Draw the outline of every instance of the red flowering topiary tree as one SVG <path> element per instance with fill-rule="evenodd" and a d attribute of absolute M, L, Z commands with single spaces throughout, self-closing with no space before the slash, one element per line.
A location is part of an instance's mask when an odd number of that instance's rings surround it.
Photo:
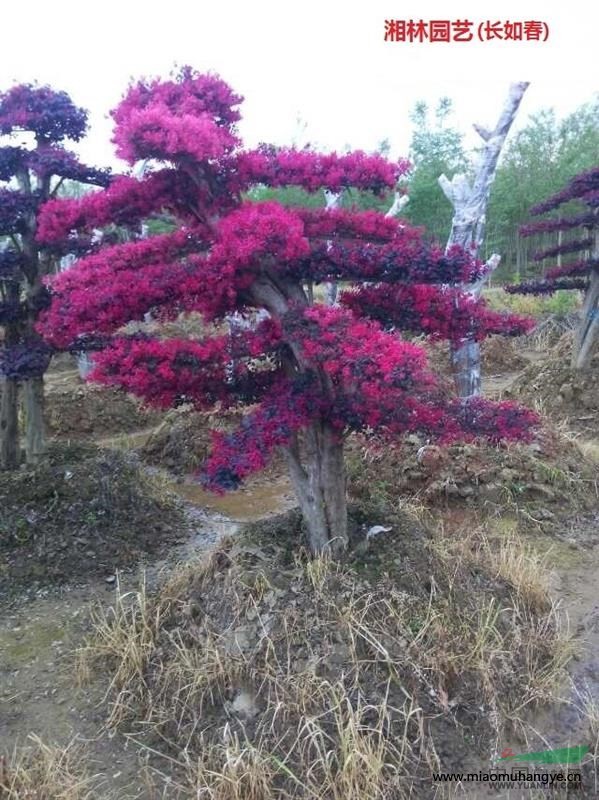
<path fill-rule="evenodd" d="M 507 292 L 523 294 L 539 294 L 550 293 L 563 289 L 583 291 L 585 296 L 579 325 L 575 337 L 572 358 L 572 366 L 577 369 L 585 369 L 590 363 L 599 330 L 599 166 L 575 177 L 559 192 L 530 210 L 533 216 L 552 215 L 522 227 L 519 232 L 523 236 L 530 236 L 542 233 L 558 233 L 558 242 L 554 246 L 537 252 L 534 257 L 537 261 L 566 255 L 571 259 L 568 263 L 549 268 L 544 278 L 505 287 Z M 566 204 L 575 204 L 578 208 L 565 217 L 560 213 Z M 564 240 L 563 232 L 568 234 Z"/>
<path fill-rule="evenodd" d="M 218 77 L 196 74 L 186 67 L 174 80 L 145 82 L 132 86 L 114 113 L 116 151 L 129 162 L 151 158 L 156 168 L 141 180 L 119 178 L 106 190 L 75 201 L 52 201 L 45 206 L 39 237 L 44 243 L 63 238 L 69 231 L 114 222 L 129 224 L 156 213 L 171 215 L 174 230 L 141 241 L 105 248 L 59 276 L 52 285 L 53 301 L 40 326 L 53 346 L 95 347 L 95 380 L 122 387 L 163 408 L 189 401 L 199 409 L 245 404 L 250 408 L 236 432 L 215 434 L 213 451 L 203 469 L 203 481 L 217 491 L 235 489 L 245 477 L 265 466 L 277 448 L 284 449 L 313 552 L 340 552 L 348 543 L 343 439 L 351 431 L 370 431 L 391 439 L 416 430 L 441 441 L 481 435 L 493 440 L 526 438 L 535 415 L 511 404 L 490 404 L 478 398 L 465 402 L 447 396 L 427 368 L 425 352 L 387 327 L 453 340 L 467 334 L 480 338 L 491 332 L 516 333 L 527 327 L 526 321 L 497 314 L 450 285 L 474 280 L 483 267 L 457 246 L 446 253 L 425 243 L 420 232 L 378 213 L 284 207 L 274 202 L 254 203 L 244 200 L 244 193 L 257 182 L 273 186 L 296 185 L 313 192 L 354 187 L 380 193 L 392 189 L 405 166 L 359 152 L 341 156 L 265 147 L 242 151 L 236 132 L 239 98 Z M 126 322 L 141 319 L 149 309 L 165 318 L 188 311 L 200 311 L 207 320 L 219 320 L 234 312 L 250 315 L 257 309 L 269 314 L 252 327 L 198 339 L 161 339 L 118 332 Z M 359 287 L 343 291 L 339 308 L 310 303 L 307 284 L 343 280 Z"/>
<path fill-rule="evenodd" d="M 84 111 L 73 104 L 67 94 L 41 86 L 17 85 L 0 95 L 0 135 L 7 137 L 7 146 L 0 146 L 0 206 L 0 376 L 2 398 L 0 410 L 0 468 L 13 469 L 19 462 L 18 387 L 22 384 L 24 397 L 27 461 L 35 461 L 43 449 L 43 376 L 49 363 L 52 351 L 33 328 L 38 314 L 49 303 L 49 295 L 42 281 L 43 276 L 53 270 L 56 259 L 73 248 L 76 243 L 55 241 L 51 247 L 41 246 L 36 240 L 38 210 L 43 203 L 54 196 L 65 179 L 104 186 L 109 182 L 108 173 L 81 165 L 75 156 L 60 145 L 66 138 L 78 142 L 86 131 L 87 117 Z"/>

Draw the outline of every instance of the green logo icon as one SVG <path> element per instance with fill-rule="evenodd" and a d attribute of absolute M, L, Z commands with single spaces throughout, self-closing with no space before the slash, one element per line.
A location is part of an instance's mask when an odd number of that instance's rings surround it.
<path fill-rule="evenodd" d="M 549 764 L 572 764 L 579 763 L 589 750 L 589 745 L 578 745 L 578 746 L 555 749 L 529 753 L 516 754 L 509 748 L 502 751 L 499 761 L 534 762 Z"/>

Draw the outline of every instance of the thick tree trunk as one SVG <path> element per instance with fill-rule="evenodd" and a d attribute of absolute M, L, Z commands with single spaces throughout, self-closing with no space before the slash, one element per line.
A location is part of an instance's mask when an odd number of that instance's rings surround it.
<path fill-rule="evenodd" d="M 482 384 L 481 350 L 479 342 L 473 339 L 466 337 L 457 344 L 451 344 L 450 355 L 455 387 L 459 397 L 465 398 L 480 396 Z M 473 297 L 480 297 L 486 278 L 466 288 Z M 489 276 L 496 270 L 500 262 L 500 257 L 494 253 L 487 263 Z"/>
<path fill-rule="evenodd" d="M 45 437 L 43 413 L 44 407 L 44 379 L 40 376 L 25 381 L 23 385 L 23 400 L 25 415 L 26 459 L 28 464 L 36 464 L 45 449 Z"/>
<path fill-rule="evenodd" d="M 15 470 L 19 465 L 19 449 L 18 408 L 18 383 L 14 380 L 5 378 L 1 380 L 0 421 L 0 470 Z"/>
<path fill-rule="evenodd" d="M 599 327 L 599 272 L 592 270 L 590 280 L 581 312 L 581 320 L 576 331 L 572 359 L 572 365 L 575 369 L 582 370 L 587 368 L 592 357 Z M 599 238 L 599 233 L 595 235 Z"/>
<path fill-rule="evenodd" d="M 307 529 L 310 548 L 314 556 L 327 554 L 337 557 L 348 547 L 346 481 L 342 440 L 338 436 L 328 425 L 315 421 L 305 432 L 305 453 L 302 464 L 297 440 L 286 449 L 292 482 Z"/>
<path fill-rule="evenodd" d="M 301 449 L 297 432 L 283 449 L 287 456 L 290 476 L 307 529 L 310 549 L 314 555 L 327 554 L 337 558 L 347 547 L 348 539 L 346 484 L 343 445 L 342 439 L 332 427 L 322 420 L 315 420 L 303 429 Z M 252 287 L 252 297 L 256 304 L 265 307 L 274 319 L 280 319 L 288 312 L 291 302 L 307 307 L 308 301 L 303 289 L 292 283 L 278 284 L 266 275 L 255 281 Z M 305 358 L 301 348 L 297 343 L 289 342 L 290 353 L 283 357 L 283 365 L 290 377 L 295 378 L 298 374 L 310 372 L 318 376 L 324 391 L 332 396 L 332 388 L 328 376 Z"/>
<path fill-rule="evenodd" d="M 447 244 L 447 250 L 456 244 L 477 255 L 484 238 L 487 205 L 499 158 L 502 148 L 528 84 L 523 82 L 512 84 L 505 104 L 495 128 L 491 131 L 475 125 L 475 129 L 485 143 L 474 178 L 471 185 L 465 175 L 455 175 L 450 182 L 444 174 L 439 177 L 439 184 L 454 208 L 451 232 Z M 479 345 L 468 336 L 452 348 L 451 355 L 456 389 L 463 398 L 481 394 L 481 362 Z M 499 256 L 490 256 L 494 260 L 495 268 L 499 262 Z M 462 286 L 464 290 L 474 293 L 472 286 Z"/>

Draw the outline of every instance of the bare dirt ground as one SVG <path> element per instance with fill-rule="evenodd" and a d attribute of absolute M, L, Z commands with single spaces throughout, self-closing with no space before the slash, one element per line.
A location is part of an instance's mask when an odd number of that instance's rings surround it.
<path fill-rule="evenodd" d="M 287 479 L 276 472 L 251 483 L 246 490 L 222 498 L 206 493 L 184 469 L 163 470 L 162 465 L 148 468 L 161 476 L 166 490 L 176 493 L 184 504 L 189 527 L 187 534 L 177 535 L 168 551 L 142 557 L 142 562 L 117 573 L 91 577 L 81 571 L 57 587 L 41 587 L 31 596 L 1 597 L 0 642 L 0 753 L 27 744 L 27 735 L 35 732 L 46 741 L 65 745 L 74 740 L 84 743 L 88 770 L 95 775 L 95 796 L 108 800 L 154 800 L 159 797 L 146 773 L 146 761 L 132 742 L 119 734 L 110 734 L 104 729 L 106 680 L 100 675 L 82 688 L 78 684 L 74 654 L 89 630 L 89 615 L 95 604 L 109 605 L 113 601 L 116 579 L 125 591 L 137 592 L 144 569 L 148 586 L 155 584 L 164 569 L 201 553 L 224 535 L 234 533 L 239 522 L 259 520 L 295 505 Z M 570 683 L 563 688 L 563 703 L 549 708 L 540 708 L 522 720 L 522 729 L 514 734 L 514 743 L 522 743 L 524 735 L 529 743 L 557 747 L 579 743 L 580 736 L 587 736 L 592 713 L 599 722 L 599 595 L 596 578 L 599 568 L 598 519 L 587 516 L 586 528 L 575 537 L 564 527 L 552 566 L 553 595 L 559 602 L 575 640 L 576 654 L 569 668 Z M 106 411 L 96 424 L 94 408 L 111 403 L 108 396 L 93 395 L 91 401 L 87 390 L 76 396 L 79 410 L 71 422 L 66 423 L 71 407 L 69 393 L 82 391 L 73 373 L 67 370 L 50 375 L 51 392 L 55 397 L 53 431 L 61 438 L 90 438 L 103 447 L 143 449 L 164 419 L 140 413 L 136 405 L 120 399 L 113 410 Z M 495 371 L 489 361 L 490 370 L 485 378 L 485 394 L 497 397 L 510 391 L 523 372 L 503 362 Z M 546 354 L 530 349 L 518 350 L 523 364 L 535 367 L 543 362 Z M 590 452 L 599 445 L 594 437 L 586 436 Z"/>
<path fill-rule="evenodd" d="M 18 746 L 27 746 L 30 732 L 39 735 L 43 741 L 63 746 L 75 740 L 84 745 L 88 771 L 96 776 L 95 787 L 100 796 L 116 800 L 149 797 L 144 788 L 142 765 L 130 744 L 122 736 L 109 737 L 103 730 L 102 698 L 105 688 L 99 680 L 82 689 L 77 687 L 72 651 L 81 641 L 85 631 L 91 606 L 95 602 L 106 602 L 110 599 L 105 582 L 97 581 L 76 587 L 64 587 L 59 591 L 53 590 L 24 605 L 4 613 L 0 625 L 0 672 L 1 676 L 0 705 L 0 750 L 9 751 Z"/>
<path fill-rule="evenodd" d="M 156 796 L 145 775 L 144 762 L 133 745 L 120 735 L 109 734 L 104 728 L 105 709 L 101 706 L 107 683 L 101 677 L 82 687 L 77 685 L 75 650 L 81 644 L 89 628 L 90 614 L 96 604 L 108 605 L 113 602 L 117 578 L 122 591 L 137 592 L 143 580 L 150 589 L 169 567 L 199 555 L 223 536 L 234 533 L 240 521 L 267 517 L 290 506 L 282 486 L 264 486 L 262 491 L 242 493 L 227 516 L 190 501 L 195 487 L 173 482 L 171 487 L 182 496 L 190 527 L 189 535 L 171 548 L 165 557 L 146 559 L 145 563 L 104 579 L 91 579 L 85 575 L 65 585 L 38 590 L 34 597 L 13 597 L 9 605 L 4 607 L 0 624 L 0 752 L 9 751 L 19 745 L 27 745 L 27 736 L 34 732 L 45 741 L 64 746 L 73 741 L 84 744 L 88 769 L 94 776 L 95 796 L 111 800 L 148 800 Z M 242 516 L 234 517 L 238 508 Z"/>

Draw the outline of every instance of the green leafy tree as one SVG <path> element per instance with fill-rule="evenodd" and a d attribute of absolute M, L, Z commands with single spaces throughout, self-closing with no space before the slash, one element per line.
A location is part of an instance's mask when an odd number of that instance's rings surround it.
<path fill-rule="evenodd" d="M 442 97 L 438 102 L 432 120 L 428 104 L 422 100 L 416 103 L 410 117 L 414 127 L 409 156 L 414 166 L 409 186 L 410 201 L 405 210 L 405 215 L 413 224 L 424 226 L 432 237 L 441 242 L 446 241 L 451 228 L 452 210 L 439 185 L 438 178 L 442 173 L 450 177 L 455 173 L 465 171 L 467 167 L 467 158 L 463 145 L 463 135 L 450 124 L 454 106 L 450 98 Z"/>

